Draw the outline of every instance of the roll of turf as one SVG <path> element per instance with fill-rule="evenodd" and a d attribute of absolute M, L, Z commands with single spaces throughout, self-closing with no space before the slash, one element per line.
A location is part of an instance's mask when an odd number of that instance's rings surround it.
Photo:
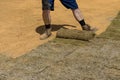
<path fill-rule="evenodd" d="M 74 29 L 70 29 L 60 28 L 62 29 L 58 30 L 56 37 L 59 38 L 71 39 L 75 39 L 80 40 L 88 41 L 94 38 L 95 36 L 95 32 L 93 31 L 86 31 L 84 30 L 82 31 Z"/>

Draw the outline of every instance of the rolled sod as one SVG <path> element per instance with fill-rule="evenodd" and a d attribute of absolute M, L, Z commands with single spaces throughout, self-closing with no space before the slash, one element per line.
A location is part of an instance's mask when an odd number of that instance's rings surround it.
<path fill-rule="evenodd" d="M 74 29 L 70 29 L 60 28 L 62 29 L 58 30 L 56 37 L 59 38 L 71 39 L 75 39 L 80 40 L 88 41 L 94 38 L 95 36 L 95 32 L 91 31 L 86 31 L 84 30 L 82 31 Z"/>

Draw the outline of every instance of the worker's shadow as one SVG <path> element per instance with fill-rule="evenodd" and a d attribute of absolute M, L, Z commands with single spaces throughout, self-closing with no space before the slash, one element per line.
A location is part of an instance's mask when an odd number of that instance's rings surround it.
<path fill-rule="evenodd" d="M 68 26 L 76 28 L 76 26 L 70 25 L 65 24 L 61 25 L 52 24 L 51 27 L 52 25 L 52 31 L 56 31 L 60 29 L 61 28 L 66 28 L 63 26 Z M 36 29 L 36 32 L 40 34 L 40 35 L 44 33 L 45 29 L 44 25 L 40 25 L 42 26 L 38 26 Z"/>

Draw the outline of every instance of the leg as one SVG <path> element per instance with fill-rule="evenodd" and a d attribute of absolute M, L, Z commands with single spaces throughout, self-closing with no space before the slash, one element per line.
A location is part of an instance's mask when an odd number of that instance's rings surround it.
<path fill-rule="evenodd" d="M 66 8 L 71 9 L 75 18 L 80 24 L 81 25 L 83 30 L 90 30 L 90 26 L 87 25 L 84 20 L 82 13 L 81 13 L 79 8 L 78 7 L 76 0 L 60 0 L 61 2 Z"/>
<path fill-rule="evenodd" d="M 45 25 L 47 25 L 51 24 L 51 19 L 50 14 L 50 10 L 43 10 L 42 14 L 43 20 Z"/>
<path fill-rule="evenodd" d="M 51 35 L 51 31 L 52 27 L 51 29 L 51 23 L 50 10 L 43 10 L 43 11 L 42 15 L 45 26 L 45 32 L 41 35 L 40 39 L 43 40 L 47 38 Z"/>
<path fill-rule="evenodd" d="M 90 26 L 86 24 L 83 16 L 79 8 L 75 9 L 72 9 L 73 14 L 75 18 L 80 24 L 81 25 L 83 30 L 85 30 L 89 31 L 90 30 Z"/>
<path fill-rule="evenodd" d="M 82 14 L 79 9 L 79 8 L 75 9 L 72 9 L 73 14 L 76 20 L 79 21 L 83 20 L 84 19 Z"/>
<path fill-rule="evenodd" d="M 42 0 L 42 15 L 45 26 L 45 32 L 41 35 L 40 39 L 42 39 L 42 40 L 47 38 L 51 35 L 51 31 L 52 27 L 51 26 L 51 22 L 50 11 L 53 10 L 54 10 L 54 0 Z M 51 5 L 50 6 L 50 4 L 51 4 Z"/>

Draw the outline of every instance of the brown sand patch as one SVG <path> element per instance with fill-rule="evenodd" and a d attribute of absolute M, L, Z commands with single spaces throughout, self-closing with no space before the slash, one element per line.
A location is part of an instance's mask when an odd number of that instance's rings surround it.
<path fill-rule="evenodd" d="M 37 46 L 42 44 L 48 41 L 48 40 L 43 41 L 39 40 L 39 36 L 41 36 L 35 31 L 38 26 L 43 25 L 43 23 L 41 15 L 41 0 L 20 0 L 16 0 L 8 1 L 10 0 L 5 0 L 0 2 L 0 11 L 1 9 L 0 16 L 0 53 L 2 53 L 12 57 L 17 57 L 22 55 L 28 52 L 32 49 L 37 47 Z M 111 0 L 107 1 L 95 0 L 89 1 L 91 0 L 79 0 L 78 3 L 80 7 L 82 12 L 84 15 L 87 22 L 93 26 L 97 27 L 100 30 L 96 33 L 99 34 L 105 30 L 110 23 L 111 21 L 116 15 L 120 9 L 120 0 Z M 52 12 L 52 23 L 57 24 L 68 24 L 77 26 L 78 29 L 80 29 L 79 25 L 72 16 L 71 18 L 72 14 L 70 11 L 70 10 L 65 9 L 60 3 L 59 0 L 56 0 L 56 2 L 55 7 L 56 7 L 54 12 Z M 54 33 L 54 35 L 49 39 L 53 39 L 55 35 Z"/>

